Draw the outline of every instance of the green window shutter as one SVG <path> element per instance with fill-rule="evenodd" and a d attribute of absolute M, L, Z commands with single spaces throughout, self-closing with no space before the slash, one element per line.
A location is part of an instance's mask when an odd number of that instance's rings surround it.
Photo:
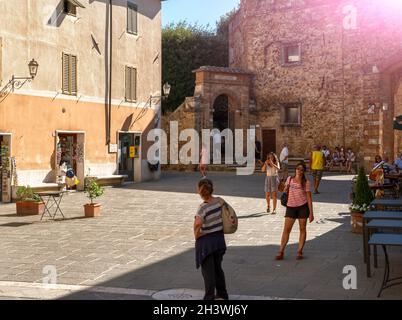
<path fill-rule="evenodd" d="M 133 101 L 137 100 L 136 92 L 137 74 L 137 70 L 135 68 L 131 68 L 131 96 Z"/>
<path fill-rule="evenodd" d="M 130 73 L 130 68 L 126 66 L 125 69 L 125 100 L 127 101 L 131 101 L 131 93 L 130 86 L 131 82 Z"/>
<path fill-rule="evenodd" d="M 69 83 L 69 55 L 64 53 L 62 55 L 62 93 L 67 94 L 71 93 L 70 92 Z"/>
<path fill-rule="evenodd" d="M 70 81 L 71 85 L 70 86 L 70 93 L 73 95 L 77 95 L 77 57 L 72 55 L 70 57 L 70 70 L 71 74 Z"/>
<path fill-rule="evenodd" d="M 138 33 L 137 22 L 138 14 L 138 10 L 136 5 L 133 6 L 132 15 L 132 29 L 134 34 L 137 34 Z"/>
<path fill-rule="evenodd" d="M 130 33 L 137 34 L 138 29 L 137 26 L 138 6 L 130 2 L 127 2 L 127 32 Z"/>

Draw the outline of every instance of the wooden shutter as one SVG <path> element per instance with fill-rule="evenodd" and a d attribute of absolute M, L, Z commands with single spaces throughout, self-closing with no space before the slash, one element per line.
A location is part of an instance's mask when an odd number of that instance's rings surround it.
<path fill-rule="evenodd" d="M 134 68 L 126 66 L 125 69 L 125 100 L 131 102 L 136 101 L 137 97 L 136 96 L 136 85 L 137 79 L 136 81 L 137 74 L 137 70 Z"/>
<path fill-rule="evenodd" d="M 137 99 L 136 94 L 136 86 L 137 70 L 135 68 L 131 68 L 131 85 L 130 87 L 132 100 L 135 101 Z"/>
<path fill-rule="evenodd" d="M 77 57 L 72 55 L 70 55 L 70 94 L 75 95 L 77 95 Z"/>
<path fill-rule="evenodd" d="M 77 57 L 73 55 L 63 53 L 62 56 L 62 94 L 76 95 L 77 93 Z"/>
<path fill-rule="evenodd" d="M 126 66 L 125 69 L 125 100 L 127 101 L 131 101 L 131 97 L 130 84 L 131 83 L 130 76 L 130 68 Z"/>
<path fill-rule="evenodd" d="M 2 37 L 0 37 L 0 86 L 2 83 Z"/>
<path fill-rule="evenodd" d="M 128 2 L 127 5 L 127 32 L 135 34 L 137 34 L 137 18 L 138 12 L 137 5 L 134 4 L 130 2 Z"/>
<path fill-rule="evenodd" d="M 69 55 L 64 53 L 62 55 L 62 93 L 67 94 L 71 93 L 70 92 L 69 85 Z"/>

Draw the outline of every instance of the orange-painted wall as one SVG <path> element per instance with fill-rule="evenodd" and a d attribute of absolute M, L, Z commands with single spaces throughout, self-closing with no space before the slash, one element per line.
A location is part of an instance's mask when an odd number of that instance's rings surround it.
<path fill-rule="evenodd" d="M 106 142 L 106 109 L 105 104 L 80 101 L 57 98 L 53 100 L 52 98 L 13 94 L 8 96 L 0 105 L 0 132 L 12 133 L 12 139 L 11 156 L 16 157 L 17 168 L 21 170 L 27 170 L 50 169 L 53 165 L 53 158 L 55 139 L 54 134 L 56 130 L 69 131 L 85 131 L 85 160 L 94 163 L 117 163 L 117 153 L 109 154 Z M 147 107 L 147 112 L 129 130 L 127 129 L 137 116 L 144 109 L 113 105 L 112 110 L 111 143 L 117 143 L 117 131 L 136 131 L 143 132 L 154 118 L 155 114 L 153 109 Z"/>

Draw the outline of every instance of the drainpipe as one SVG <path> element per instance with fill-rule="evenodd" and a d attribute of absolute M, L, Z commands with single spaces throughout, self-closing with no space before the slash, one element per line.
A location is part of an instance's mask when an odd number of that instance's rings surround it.
<path fill-rule="evenodd" d="M 109 145 L 111 141 L 111 126 L 112 108 L 112 104 L 111 100 L 112 94 L 112 32 L 113 18 L 112 11 L 113 5 L 112 0 L 109 0 L 110 13 L 109 18 L 110 19 L 109 30 L 110 34 L 109 35 L 109 95 L 108 108 L 109 106 L 108 114 L 109 112 L 108 121 L 108 127 L 107 144 Z"/>

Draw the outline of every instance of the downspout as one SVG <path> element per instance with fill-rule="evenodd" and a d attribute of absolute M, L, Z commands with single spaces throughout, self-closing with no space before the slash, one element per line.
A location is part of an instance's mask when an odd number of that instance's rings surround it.
<path fill-rule="evenodd" d="M 109 115 L 108 120 L 108 129 L 107 144 L 109 145 L 111 141 L 111 127 L 112 107 L 112 101 L 111 103 L 112 95 L 112 33 L 113 27 L 112 29 L 113 21 L 112 9 L 113 7 L 112 0 L 109 0 L 110 11 L 110 15 L 109 17 L 110 21 L 109 32 L 110 32 L 109 37 L 109 98 L 108 105 L 109 109 L 108 111 Z"/>

